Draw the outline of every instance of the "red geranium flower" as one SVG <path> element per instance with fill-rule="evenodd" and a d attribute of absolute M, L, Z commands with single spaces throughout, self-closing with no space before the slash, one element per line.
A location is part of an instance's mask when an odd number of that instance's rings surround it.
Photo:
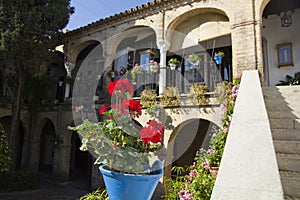
<path fill-rule="evenodd" d="M 115 86 L 116 85 L 118 81 L 113 81 L 115 82 L 110 82 L 109 87 L 108 85 L 108 90 L 109 94 L 113 94 Z"/>
<path fill-rule="evenodd" d="M 121 113 L 124 114 L 130 113 L 132 116 L 137 117 L 141 116 L 142 112 L 142 104 L 140 104 L 140 102 L 132 100 L 125 99 L 122 103 L 121 106 Z"/>
<path fill-rule="evenodd" d="M 140 131 L 140 135 L 144 143 L 150 143 L 148 142 L 159 143 L 159 142 L 161 143 L 162 134 L 164 133 L 164 129 L 163 125 L 155 120 L 150 120 L 146 123 L 150 126 L 145 127 Z"/>
<path fill-rule="evenodd" d="M 128 79 L 121 79 L 123 80 L 119 80 L 112 82 L 111 81 L 108 87 L 108 90 L 109 94 L 113 94 L 116 91 L 118 91 L 122 93 L 128 92 L 131 96 L 133 94 L 134 90 L 131 84 Z"/>
<path fill-rule="evenodd" d="M 107 107 L 106 106 L 102 106 L 100 110 L 99 109 L 99 114 L 103 114 L 107 109 Z"/>
<path fill-rule="evenodd" d="M 145 127 L 140 131 L 140 135 L 142 139 L 143 142 L 145 143 L 154 142 L 152 143 L 157 143 L 161 142 L 162 134 L 153 127 L 151 126 L 146 126 L 148 127 Z"/>
<path fill-rule="evenodd" d="M 164 128 L 162 124 L 158 122 L 154 119 L 153 120 L 149 120 L 147 123 L 148 125 L 153 127 L 159 131 L 159 132 L 164 133 Z"/>

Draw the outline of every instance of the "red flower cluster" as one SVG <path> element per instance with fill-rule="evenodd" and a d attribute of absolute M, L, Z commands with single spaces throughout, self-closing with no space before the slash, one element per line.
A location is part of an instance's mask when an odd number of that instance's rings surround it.
<path fill-rule="evenodd" d="M 132 100 L 125 99 L 125 101 L 124 99 L 121 105 L 121 114 L 128 114 L 128 113 L 135 117 L 137 117 L 141 116 L 142 112 L 142 104 L 140 104 L 140 102 Z"/>
<path fill-rule="evenodd" d="M 162 135 L 164 132 L 164 130 L 163 125 L 155 120 L 149 120 L 147 123 L 149 126 L 144 127 L 140 132 L 140 136 L 141 136 L 143 142 L 146 143 L 152 142 L 155 143 L 161 143 Z"/>
<path fill-rule="evenodd" d="M 108 107 L 104 106 L 100 108 L 102 109 L 99 110 L 99 114 L 102 114 L 107 111 Z"/>
<path fill-rule="evenodd" d="M 128 79 L 120 79 L 122 80 L 113 81 L 115 82 L 110 82 L 109 87 L 108 85 L 108 90 L 109 94 L 113 94 L 116 91 L 118 91 L 122 93 L 128 92 L 131 96 L 133 94 L 134 90 L 131 84 Z"/>

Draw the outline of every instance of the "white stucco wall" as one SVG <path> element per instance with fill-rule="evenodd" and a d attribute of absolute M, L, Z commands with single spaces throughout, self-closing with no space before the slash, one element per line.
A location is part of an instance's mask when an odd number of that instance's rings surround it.
<path fill-rule="evenodd" d="M 293 77 L 296 72 L 300 72 L 300 25 L 300 9 L 296 9 L 292 14 L 292 25 L 288 27 L 281 27 L 280 16 L 276 15 L 270 15 L 267 20 L 263 18 L 263 26 L 262 31 L 263 35 L 267 41 L 267 45 L 268 57 L 267 55 L 269 72 L 270 86 L 274 86 L 281 80 L 285 80 L 287 73 Z M 279 44 L 286 43 L 291 41 L 292 45 L 293 58 L 294 66 L 278 67 L 278 63 L 276 45 Z"/>

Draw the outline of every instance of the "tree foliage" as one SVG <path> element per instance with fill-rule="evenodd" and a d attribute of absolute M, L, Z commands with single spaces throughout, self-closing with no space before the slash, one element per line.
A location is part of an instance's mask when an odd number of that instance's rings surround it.
<path fill-rule="evenodd" d="M 47 57 L 56 46 L 61 43 L 59 41 L 62 35 L 62 30 L 67 25 L 70 16 L 73 12 L 73 9 L 70 5 L 70 0 L 0 0 L 0 68 L 12 68 L 11 79 L 14 82 L 12 90 L 12 100 L 13 104 L 12 109 L 12 120 L 10 133 L 11 135 L 9 143 L 12 157 L 12 162 L 11 171 L 15 169 L 16 154 L 14 149 L 17 137 L 20 120 L 20 115 L 23 93 L 23 89 L 27 78 L 31 76 L 35 70 L 41 63 L 46 61 Z"/>
<path fill-rule="evenodd" d="M 11 161 L 10 154 L 8 146 L 7 135 L 2 125 L 0 123 L 0 173 L 8 171 L 9 166 Z"/>
<path fill-rule="evenodd" d="M 61 31 L 68 23 L 70 14 L 73 13 L 73 9 L 70 5 L 69 0 L 0 0 L 0 51 L 3 56 L 8 59 L 19 59 L 24 62 L 31 60 L 44 55 L 49 49 L 53 49 L 57 43 L 61 35 Z"/>

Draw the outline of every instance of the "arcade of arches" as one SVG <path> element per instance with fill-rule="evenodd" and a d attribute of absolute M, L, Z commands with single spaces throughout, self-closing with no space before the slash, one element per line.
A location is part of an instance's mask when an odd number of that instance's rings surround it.
<path fill-rule="evenodd" d="M 80 142 L 77 134 L 65 129 L 74 121 L 70 104 L 66 103 L 72 96 L 72 84 L 67 80 L 74 79 L 79 72 L 98 81 L 94 94 L 100 100 L 106 96 L 105 89 L 110 79 L 117 79 L 123 67 L 132 68 L 135 63 L 142 65 L 145 71 L 150 70 L 146 67 L 150 59 L 160 63 L 162 79 L 158 79 L 158 84 L 154 86 L 159 94 L 170 82 L 165 80 L 169 72 L 164 69 L 169 59 L 176 58 L 182 62 L 177 70 L 188 82 L 179 82 L 178 86 L 184 91 L 187 85 L 194 83 L 206 83 L 212 91 L 215 82 L 219 82 L 223 80 L 231 80 L 234 75 L 245 70 L 259 70 L 262 83 L 266 85 L 274 85 L 285 78 L 287 72 L 292 75 L 300 70 L 300 61 L 298 57 L 294 56 L 292 66 L 278 67 L 276 44 L 293 43 L 293 55 L 300 54 L 299 24 L 300 16 L 300 4 L 298 0 L 265 0 L 247 1 L 223 0 L 209 1 L 199 0 L 187 2 L 177 0 L 155 1 L 75 30 L 66 33 L 63 46 L 52 61 L 41 66 L 38 75 L 48 74 L 55 78 L 56 83 L 47 93 L 48 98 L 54 99 L 56 104 L 45 105 L 32 117 L 26 105 L 21 114 L 20 133 L 18 139 L 17 164 L 18 168 L 27 167 L 56 175 L 65 180 L 72 180 L 84 178 L 95 189 L 99 184 L 98 170 L 89 154 L 78 150 Z M 202 116 L 203 112 L 199 111 L 197 119 L 189 119 L 173 120 L 174 130 L 167 134 L 174 141 L 169 147 L 169 156 L 175 155 L 189 127 L 193 127 L 195 134 L 190 147 L 172 165 L 189 165 L 195 150 L 207 143 L 207 134 L 212 123 L 218 126 L 219 122 Z M 0 122 L 7 131 L 10 127 L 11 109 L 8 102 L 3 102 L 1 98 L 0 118 Z M 5 77 L 5 73 L 0 71 L 0 96 L 9 96 L 10 89 Z M 284 13 L 292 16 L 292 24 L 288 27 L 281 27 L 280 18 Z M 224 61 L 219 65 L 215 64 L 213 58 L 214 53 L 222 50 L 225 54 Z M 188 58 L 193 52 L 203 59 L 196 66 L 189 62 Z M 217 70 L 218 77 L 214 74 L 213 70 Z M 167 140 L 168 146 L 171 141 Z"/>

